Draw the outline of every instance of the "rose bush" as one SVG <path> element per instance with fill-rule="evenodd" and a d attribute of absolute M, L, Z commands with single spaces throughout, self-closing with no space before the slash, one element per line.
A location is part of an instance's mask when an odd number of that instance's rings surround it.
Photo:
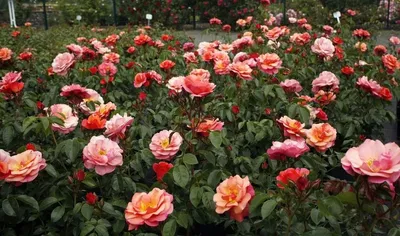
<path fill-rule="evenodd" d="M 398 40 L 391 38 L 389 46 L 380 45 L 377 50 L 371 33 L 364 29 L 350 30 L 345 26 L 322 27 L 303 19 L 294 19 L 290 26 L 276 26 L 272 17 L 264 26 L 247 17 L 240 22 L 244 31 L 234 42 L 202 42 L 197 46 L 188 38 L 178 33 L 156 28 L 103 29 L 79 27 L 43 32 L 22 26 L 17 37 L 14 29 L 4 28 L 0 31 L 0 90 L 2 94 L 0 102 L 0 198 L 2 205 L 0 222 L 2 235 L 122 235 L 201 235 L 206 227 L 222 228 L 226 234 L 251 235 L 349 235 L 398 234 L 396 219 L 399 203 L 399 147 L 395 143 L 384 144 L 376 139 L 383 139 L 383 125 L 397 118 L 387 109 L 392 100 L 400 97 L 398 82 L 400 71 Z M 339 179 L 336 171 L 348 172 L 347 180 Z M 365 51 L 354 45 L 365 43 Z M 227 28 L 220 24 L 216 29 L 223 30 Z M 30 57 L 18 56 L 30 52 Z"/>

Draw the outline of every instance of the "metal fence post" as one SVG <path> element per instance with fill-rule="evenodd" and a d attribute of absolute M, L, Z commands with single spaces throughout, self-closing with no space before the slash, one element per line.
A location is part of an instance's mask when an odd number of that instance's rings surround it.
<path fill-rule="evenodd" d="M 390 27 L 390 8 L 391 0 L 388 0 L 388 4 L 387 15 L 387 29 L 391 28 Z"/>
<path fill-rule="evenodd" d="M 46 0 L 42 0 L 43 6 L 43 14 L 44 18 L 45 30 L 48 30 L 48 21 L 47 17 L 46 4 Z"/>
<path fill-rule="evenodd" d="M 286 0 L 283 0 L 283 24 L 286 25 L 287 23 L 286 8 L 287 7 L 286 4 Z"/>
<path fill-rule="evenodd" d="M 117 1 L 113 0 L 113 11 L 114 25 L 117 26 L 117 15 L 116 2 Z"/>

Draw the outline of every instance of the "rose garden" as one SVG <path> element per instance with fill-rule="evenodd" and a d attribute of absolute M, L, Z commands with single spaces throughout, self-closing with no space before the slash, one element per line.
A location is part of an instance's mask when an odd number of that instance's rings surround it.
<path fill-rule="evenodd" d="M 231 23 L 208 14 L 209 31 L 216 35 L 216 40 L 196 42 L 184 33 L 156 24 L 149 26 L 139 24 L 122 27 L 94 27 L 84 24 L 42 30 L 28 22 L 18 28 L 0 27 L 0 235 L 164 235 L 400 235 L 400 147 L 392 140 L 385 140 L 384 124 L 397 122 L 396 114 L 388 108 L 400 98 L 400 34 L 391 34 L 381 43 L 377 42 L 377 30 L 356 21 L 366 12 L 343 8 L 340 19 L 333 18 L 330 14 L 317 21 L 292 9 L 283 19 L 270 12 L 274 1 L 260 0 L 251 11 L 237 16 Z"/>

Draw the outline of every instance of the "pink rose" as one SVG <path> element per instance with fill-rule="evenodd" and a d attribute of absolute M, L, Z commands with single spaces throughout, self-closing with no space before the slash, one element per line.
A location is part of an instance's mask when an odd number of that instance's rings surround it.
<path fill-rule="evenodd" d="M 204 97 L 213 92 L 216 86 L 214 83 L 210 83 L 208 80 L 204 80 L 202 77 L 193 75 L 188 75 L 190 76 L 186 76 L 183 83 L 183 87 L 185 91 L 189 93 L 194 97 Z"/>
<path fill-rule="evenodd" d="M 118 142 L 119 139 L 124 139 L 125 137 L 125 132 L 128 126 L 130 126 L 134 120 L 133 118 L 129 116 L 125 113 L 123 117 L 119 114 L 114 115 L 109 121 L 107 121 L 105 125 L 106 129 L 104 133 L 104 135 L 111 139 L 112 140 Z"/>
<path fill-rule="evenodd" d="M 50 111 L 49 116 L 54 116 L 59 118 L 64 121 L 63 125 L 61 125 L 53 123 L 52 125 L 52 129 L 61 133 L 66 134 L 67 134 L 73 131 L 76 127 L 78 123 L 79 119 L 74 113 L 71 107 L 67 105 L 63 104 L 55 104 L 50 107 Z"/>
<path fill-rule="evenodd" d="M 65 85 L 61 90 L 60 96 L 66 97 L 68 99 L 74 104 L 78 104 L 82 102 L 85 99 L 89 98 L 90 96 L 86 88 L 78 84 L 73 84 L 69 85 Z"/>
<path fill-rule="evenodd" d="M 307 144 L 313 147 L 319 152 L 324 152 L 335 144 L 336 136 L 337 133 L 335 128 L 333 128 L 330 124 L 326 123 L 323 123 L 319 124 L 313 124 L 311 128 L 312 129 L 307 130 L 306 134 L 307 136 L 307 141 L 306 139 Z"/>
<path fill-rule="evenodd" d="M 258 57 L 258 68 L 265 73 L 271 75 L 277 74 L 282 65 L 282 61 L 278 55 L 274 53 L 271 54 L 267 53 L 268 54 L 263 54 Z"/>
<path fill-rule="evenodd" d="M 342 166 L 348 173 L 353 175 L 357 174 L 361 175 L 368 176 L 368 181 L 372 183 L 382 183 L 386 181 L 390 183 L 396 182 L 400 176 L 400 149 L 398 145 L 394 143 L 389 143 L 384 145 L 381 141 L 377 140 L 376 141 L 368 139 L 358 147 L 354 147 L 348 150 L 344 157 L 341 160 Z"/>
<path fill-rule="evenodd" d="M 90 97 L 83 99 L 83 100 L 79 105 L 80 110 L 86 115 L 89 115 L 95 112 L 93 111 L 91 111 L 89 107 L 86 104 L 86 103 L 91 102 L 98 103 L 94 105 L 97 106 L 99 105 L 97 104 L 104 104 L 104 100 L 103 99 L 98 92 L 92 89 L 86 89 L 86 91 L 90 96 Z"/>
<path fill-rule="evenodd" d="M 213 200 L 216 205 L 216 213 L 221 214 L 228 212 L 232 218 L 239 222 L 242 222 L 244 218 L 249 215 L 249 206 L 250 202 L 255 194 L 254 190 L 250 182 L 248 177 L 242 178 L 238 175 L 232 176 L 220 183 L 216 190 L 216 194 L 214 195 Z"/>
<path fill-rule="evenodd" d="M 332 91 L 337 92 L 339 91 L 339 86 L 340 82 L 336 75 L 332 73 L 327 71 L 322 71 L 324 72 L 320 73 L 319 77 L 313 80 L 312 85 L 312 92 L 314 93 L 318 93 L 318 91 L 324 89 L 322 88 L 327 88 Z"/>
<path fill-rule="evenodd" d="M 76 58 L 80 58 L 82 56 L 83 52 L 83 48 L 81 46 L 74 44 L 69 44 L 71 45 L 67 45 L 66 47 L 69 51 L 69 52 L 74 54 Z"/>
<path fill-rule="evenodd" d="M 284 91 L 288 93 L 293 92 L 298 93 L 296 92 L 300 92 L 303 89 L 301 85 L 298 80 L 292 79 L 286 79 L 286 80 L 280 83 L 280 85 L 283 89 Z"/>
<path fill-rule="evenodd" d="M 165 191 L 158 188 L 154 188 L 151 192 L 147 193 L 142 192 L 138 192 L 133 195 L 131 202 L 129 202 L 125 211 L 125 218 L 128 225 L 128 230 L 136 230 L 142 225 L 147 225 L 151 227 L 157 227 L 159 223 L 165 221 L 169 215 L 173 212 L 174 208 L 173 203 L 173 196 Z"/>
<path fill-rule="evenodd" d="M 294 140 L 288 139 L 283 142 L 273 142 L 273 146 L 267 150 L 267 154 L 269 155 L 271 159 L 276 160 L 285 160 L 287 156 L 288 157 L 293 158 L 297 158 L 310 150 L 306 143 L 304 139 Z"/>
<path fill-rule="evenodd" d="M 328 39 L 324 37 L 322 37 L 315 40 L 314 45 L 311 46 L 312 52 L 313 52 L 321 56 L 326 58 L 330 58 L 334 56 L 335 48 L 331 40 Z"/>
<path fill-rule="evenodd" d="M 88 169 L 93 169 L 94 167 L 96 173 L 100 175 L 104 175 L 113 172 L 117 166 L 122 166 L 123 162 L 123 158 L 122 156 L 123 150 L 119 147 L 117 143 L 101 135 L 102 136 L 93 136 L 90 140 L 89 144 L 84 147 L 83 152 L 83 156 L 84 166 Z"/>
<path fill-rule="evenodd" d="M 400 45 L 400 38 L 396 37 L 397 36 L 391 36 L 389 40 L 391 44 L 396 45 L 394 46 Z"/>
<path fill-rule="evenodd" d="M 306 32 L 307 33 L 301 33 L 303 34 L 298 33 L 294 33 L 290 38 L 290 42 L 294 43 L 301 46 L 306 44 L 310 42 L 311 38 L 310 34 Z"/>
<path fill-rule="evenodd" d="M 38 175 L 39 171 L 44 169 L 46 166 L 46 160 L 42 158 L 42 153 L 38 151 L 28 150 L 17 155 L 11 156 L 6 152 L 0 149 L 0 179 L 4 179 L 5 182 L 13 182 L 19 185 L 23 183 L 30 182 L 34 180 Z"/>
<path fill-rule="evenodd" d="M 120 55 L 116 53 L 110 52 L 111 53 L 107 53 L 103 55 L 103 62 L 107 62 L 115 64 L 118 64 L 120 61 Z"/>
<path fill-rule="evenodd" d="M 146 73 L 137 73 L 134 78 L 134 83 L 133 83 L 135 88 L 139 88 L 143 86 L 147 81 L 147 77 Z"/>
<path fill-rule="evenodd" d="M 277 121 L 284 131 L 284 136 L 294 140 L 297 140 L 303 137 L 305 133 L 305 128 L 304 130 L 305 125 L 299 121 L 290 118 L 286 116 L 282 117 L 278 120 Z"/>
<path fill-rule="evenodd" d="M 108 62 L 102 62 L 98 67 L 98 71 L 101 76 L 114 76 L 117 72 L 118 71 L 116 66 L 112 63 Z"/>
<path fill-rule="evenodd" d="M 149 147 L 156 159 L 163 160 L 171 160 L 176 154 L 178 152 L 181 145 L 183 141 L 183 139 L 180 134 L 171 130 L 164 130 L 158 133 L 157 133 L 153 136 Z"/>
<path fill-rule="evenodd" d="M 70 68 L 72 68 L 75 62 L 75 58 L 73 54 L 69 53 L 65 53 L 61 54 L 58 54 L 53 61 L 52 66 L 54 74 L 55 73 L 61 76 L 66 76 Z"/>
<path fill-rule="evenodd" d="M 197 64 L 198 62 L 198 60 L 196 56 L 193 52 L 186 52 L 184 55 L 185 61 L 188 65 L 188 63 L 193 63 Z"/>
<path fill-rule="evenodd" d="M 178 93 L 182 92 L 183 84 L 185 78 L 184 76 L 181 76 L 177 77 L 172 77 L 168 82 L 166 86 L 171 90 L 172 90 L 177 93 Z"/>
<path fill-rule="evenodd" d="M 237 63 L 233 63 L 228 66 L 228 70 L 230 71 L 239 77 L 245 80 L 252 80 L 252 70 L 249 65 L 246 64 L 242 62 L 235 62 Z"/>
<path fill-rule="evenodd" d="M 229 61 L 217 60 L 214 63 L 214 72 L 218 75 L 226 75 L 230 73 L 229 67 L 230 63 Z"/>
<path fill-rule="evenodd" d="M 271 29 L 266 33 L 266 37 L 271 40 L 275 41 L 281 36 L 284 34 L 284 30 L 281 30 L 283 29 L 279 27 L 275 27 Z"/>
<path fill-rule="evenodd" d="M 359 87 L 367 92 L 375 94 L 378 94 L 381 89 L 381 86 L 375 81 L 371 79 L 370 81 L 368 78 L 369 77 L 364 76 L 360 78 L 358 78 L 357 84 Z"/>

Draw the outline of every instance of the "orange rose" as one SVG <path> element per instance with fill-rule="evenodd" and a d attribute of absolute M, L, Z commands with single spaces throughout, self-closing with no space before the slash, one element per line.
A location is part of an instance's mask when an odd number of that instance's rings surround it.
<path fill-rule="evenodd" d="M 146 44 L 152 40 L 149 36 L 144 34 L 140 34 L 140 35 L 135 37 L 134 40 L 135 44 L 139 46 L 142 45 Z"/>
<path fill-rule="evenodd" d="M 169 70 L 175 66 L 175 63 L 173 61 L 169 60 L 164 60 L 166 61 L 161 62 L 159 66 L 160 66 L 161 69 L 165 70 Z"/>
<path fill-rule="evenodd" d="M 382 57 L 382 61 L 387 70 L 387 71 L 389 74 L 393 74 L 395 70 L 400 68 L 400 63 L 395 56 L 388 54 L 383 56 Z"/>
<path fill-rule="evenodd" d="M 247 63 L 239 62 L 235 62 L 237 63 L 233 63 L 228 66 L 228 69 L 239 77 L 245 80 L 251 80 L 253 79 L 251 75 L 252 71 L 252 70 L 249 65 L 245 64 Z"/>
<path fill-rule="evenodd" d="M 296 140 L 303 137 L 305 133 L 304 125 L 305 127 L 305 125 L 298 121 L 290 118 L 286 116 L 282 117 L 276 122 L 280 123 L 283 128 L 285 137 L 289 137 L 292 139 Z"/>
<path fill-rule="evenodd" d="M 324 152 L 335 144 L 336 136 L 337 133 L 335 128 L 333 128 L 330 124 L 326 123 L 321 123 L 323 124 L 313 124 L 311 128 L 312 129 L 307 130 L 306 134 L 307 136 L 306 143 L 315 148 L 318 152 Z"/>
<path fill-rule="evenodd" d="M 0 48 L 0 61 L 2 62 L 6 62 L 4 61 L 10 60 L 13 53 L 10 49 L 6 48 Z"/>

